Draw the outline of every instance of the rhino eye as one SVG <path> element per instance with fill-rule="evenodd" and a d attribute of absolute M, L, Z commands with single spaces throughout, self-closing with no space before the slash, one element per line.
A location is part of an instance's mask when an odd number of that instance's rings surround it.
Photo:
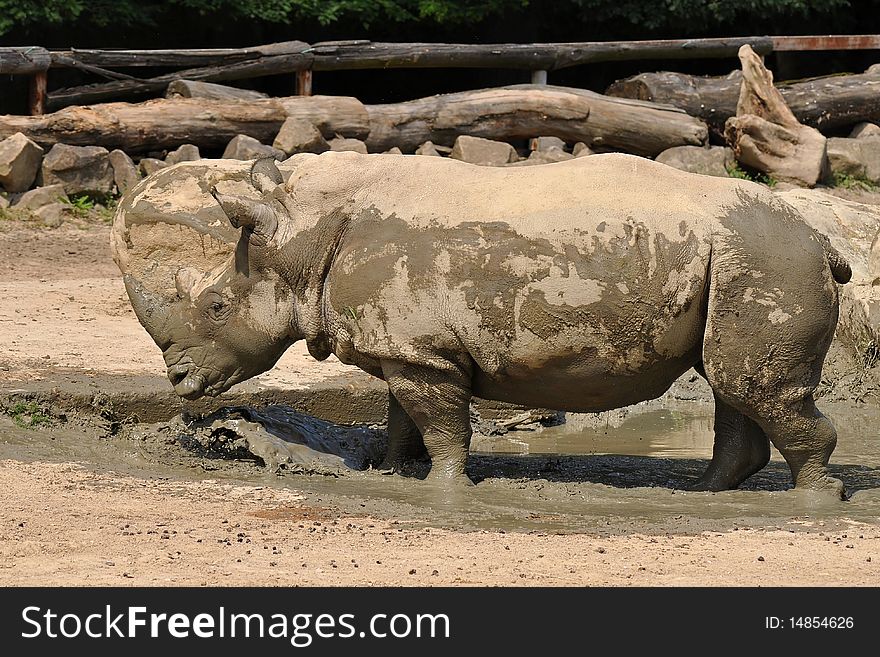
<path fill-rule="evenodd" d="M 207 305 L 206 312 L 209 318 L 215 321 L 223 321 L 228 317 L 230 309 L 230 305 L 224 301 L 220 300 L 215 300 Z"/>

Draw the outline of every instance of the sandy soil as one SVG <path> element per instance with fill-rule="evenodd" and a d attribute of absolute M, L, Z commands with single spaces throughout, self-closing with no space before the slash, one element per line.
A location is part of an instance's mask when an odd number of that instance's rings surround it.
<path fill-rule="evenodd" d="M 393 520 L 343 516 L 330 509 L 304 505 L 300 495 L 272 488 L 227 485 L 213 481 L 189 482 L 150 480 L 93 472 L 76 464 L 0 462 L 0 486 L 7 497 L 0 514 L 0 585 L 603 585 L 624 586 L 667 585 L 876 585 L 880 573 L 880 528 L 854 522 L 842 530 L 826 531 L 817 523 L 801 523 L 778 529 L 752 529 L 684 535 L 673 531 L 608 535 L 552 535 L 400 528 Z"/>
<path fill-rule="evenodd" d="M 392 516 L 360 517 L 347 506 L 317 503 L 314 495 L 275 486 L 180 478 L 119 471 L 61 453 L 50 458 L 20 442 L 12 450 L 4 439 L 0 428 L 0 486 L 6 500 L 0 507 L 0 585 L 363 585 L 601 585 L 877 585 L 880 525 L 844 520 L 829 522 L 790 517 L 769 526 L 743 527 L 730 519 L 688 524 L 673 517 L 660 522 L 631 521 L 624 526 L 575 534 L 469 531 L 413 525 Z M 166 386 L 160 354 L 133 316 L 109 253 L 106 225 L 68 224 L 54 230 L 8 221 L 0 223 L 0 298 L 0 391 L 27 390 L 42 379 L 59 379 L 71 374 L 142 374 L 153 377 L 155 387 Z M 357 379 L 360 375 L 336 362 L 316 363 L 300 348 L 292 349 L 273 372 L 260 378 L 262 386 L 304 386 L 342 375 Z"/>

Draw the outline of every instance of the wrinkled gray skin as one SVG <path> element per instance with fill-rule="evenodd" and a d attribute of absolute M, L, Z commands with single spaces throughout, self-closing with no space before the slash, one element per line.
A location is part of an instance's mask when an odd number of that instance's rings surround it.
<path fill-rule="evenodd" d="M 689 367 L 696 367 L 710 383 L 716 400 L 716 441 L 712 461 L 694 489 L 733 489 L 769 462 L 769 440 L 786 457 L 796 486 L 843 494 L 843 483 L 828 476 L 826 466 L 836 442 L 836 431 L 812 400 L 838 316 L 837 282 L 849 280 L 849 266 L 793 209 L 758 184 L 684 173 L 648 160 L 622 155 L 604 155 L 526 169 L 491 169 L 438 158 L 371 156 L 334 152 L 304 157 L 285 186 L 274 166 L 257 165 L 252 182 L 264 194 L 262 203 L 213 193 L 232 223 L 243 230 L 234 260 L 209 273 L 181 270 L 177 282 L 179 297 L 172 305 L 152 296 L 128 276 L 125 283 L 137 315 L 163 351 L 172 385 L 186 399 L 219 394 L 234 384 L 271 368 L 289 344 L 304 338 L 314 358 L 336 357 L 388 382 L 390 447 L 385 466 L 392 469 L 427 451 L 432 462 L 431 479 L 467 483 L 465 468 L 471 434 L 468 406 L 472 395 L 531 406 L 594 413 L 658 397 Z"/>

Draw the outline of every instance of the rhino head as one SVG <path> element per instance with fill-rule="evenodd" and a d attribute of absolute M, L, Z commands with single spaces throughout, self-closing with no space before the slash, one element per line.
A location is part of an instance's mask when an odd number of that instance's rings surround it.
<path fill-rule="evenodd" d="M 132 275 L 124 275 L 125 286 L 134 310 L 141 323 L 163 352 L 169 378 L 177 394 L 187 399 L 218 395 L 237 383 L 270 369 L 286 349 L 299 337 L 294 327 L 293 299 L 289 288 L 276 273 L 272 263 L 278 250 L 272 241 L 280 222 L 287 219 L 284 204 L 273 202 L 270 193 L 284 181 L 274 164 L 258 160 L 251 172 L 251 184 L 264 194 L 263 202 L 222 194 L 214 187 L 211 192 L 233 226 L 242 230 L 233 257 L 207 273 L 182 267 L 175 276 L 176 298 L 168 299 L 147 290 Z"/>

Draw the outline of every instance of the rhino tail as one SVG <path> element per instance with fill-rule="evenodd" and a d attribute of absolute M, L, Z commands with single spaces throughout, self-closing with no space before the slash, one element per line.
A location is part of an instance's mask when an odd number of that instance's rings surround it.
<path fill-rule="evenodd" d="M 852 271 L 850 265 L 846 260 L 834 247 L 826 236 L 820 233 L 817 233 L 823 246 L 826 258 L 832 273 L 834 280 L 839 284 L 844 284 L 849 282 L 852 277 Z"/>

